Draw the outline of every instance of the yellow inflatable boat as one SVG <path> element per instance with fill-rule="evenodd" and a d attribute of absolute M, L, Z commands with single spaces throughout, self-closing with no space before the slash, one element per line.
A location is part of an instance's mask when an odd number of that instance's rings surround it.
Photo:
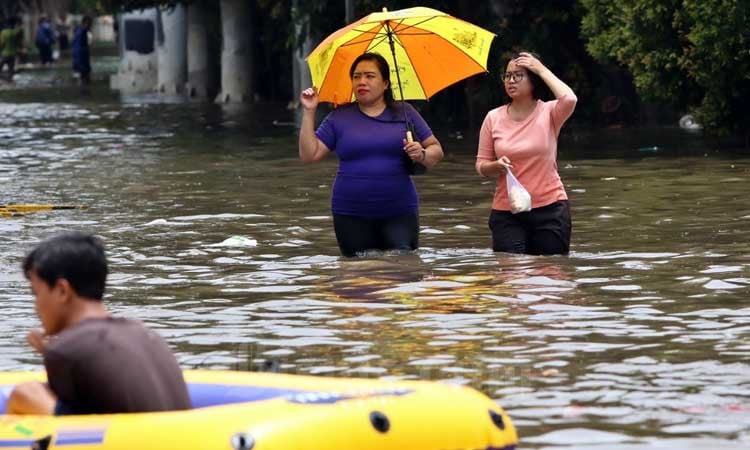
<path fill-rule="evenodd" d="M 516 432 L 507 414 L 489 398 L 471 388 L 424 381 L 395 382 L 361 379 L 333 378 L 262 373 L 196 370 L 184 372 L 194 408 L 186 411 L 80 416 L 25 416 L 4 414 L 8 395 L 16 383 L 31 380 L 45 380 L 44 372 L 0 372 L 0 442 L 0 449 L 50 449 L 83 450 L 107 449 L 298 450 L 512 450 L 518 442 Z"/>

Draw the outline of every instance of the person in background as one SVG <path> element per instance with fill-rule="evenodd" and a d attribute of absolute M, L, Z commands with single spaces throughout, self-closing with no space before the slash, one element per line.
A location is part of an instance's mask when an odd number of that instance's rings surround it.
<path fill-rule="evenodd" d="M 90 76 L 91 72 L 89 43 L 88 34 L 93 20 L 88 16 L 84 16 L 79 26 L 75 28 L 72 44 L 72 57 L 73 71 L 79 75 L 82 84 L 86 85 L 90 83 Z"/>
<path fill-rule="evenodd" d="M 509 103 L 492 110 L 487 115 L 481 128 L 475 169 L 481 176 L 498 179 L 489 220 L 493 251 L 539 255 L 568 254 L 572 228 L 568 198 L 557 170 L 557 141 L 562 126 L 572 114 L 578 100 L 572 89 L 543 65 L 537 54 L 521 52 L 511 58 L 502 77 L 506 94 L 510 99 Z M 508 167 L 531 195 L 532 210 L 515 214 L 511 213 L 505 177 Z M 540 101 L 540 92 L 546 85 L 556 97 L 554 101 Z"/>
<path fill-rule="evenodd" d="M 47 65 L 53 62 L 53 46 L 56 41 L 54 32 L 50 20 L 45 16 L 41 16 L 38 22 L 38 26 L 36 32 L 35 42 L 39 52 L 40 57 L 40 61 L 43 66 Z"/>
<path fill-rule="evenodd" d="M 356 101 L 331 111 L 315 132 L 314 128 L 315 114 L 319 101 L 316 90 L 310 87 L 301 93 L 300 102 L 304 109 L 299 139 L 299 152 L 301 160 L 306 163 L 319 162 L 334 150 L 339 158 L 339 167 L 332 193 L 332 209 L 334 230 L 342 255 L 350 257 L 369 250 L 414 250 L 418 248 L 419 225 L 418 196 L 403 155 L 407 153 L 409 166 L 414 161 L 430 168 L 443 158 L 442 147 L 423 118 L 410 104 L 393 100 L 388 63 L 380 54 L 364 53 L 356 58 L 350 68 L 350 76 Z M 415 127 L 416 135 L 413 143 L 405 139 L 407 126 L 404 116 L 404 110 Z"/>
<path fill-rule="evenodd" d="M 0 75 L 6 66 L 8 67 L 8 73 L 7 80 L 12 82 L 15 70 L 16 59 L 22 51 L 23 45 L 23 31 L 19 17 L 10 17 L 7 22 L 7 27 L 0 32 Z"/>
<path fill-rule="evenodd" d="M 58 43 L 58 47 L 61 55 L 69 50 L 70 44 L 69 31 L 69 27 L 67 23 L 67 17 L 64 13 L 56 25 L 56 30 Z"/>
<path fill-rule="evenodd" d="M 170 349 L 160 336 L 136 321 L 111 316 L 102 301 L 108 269 L 104 248 L 99 238 L 83 233 L 64 233 L 44 241 L 27 255 L 23 263 L 23 270 L 30 283 L 35 300 L 35 308 L 44 330 L 32 330 L 27 337 L 29 344 L 43 355 L 48 383 L 30 382 L 18 384 L 10 394 L 7 407 L 7 414 L 94 414 L 183 410 L 192 407 L 180 367 Z"/>

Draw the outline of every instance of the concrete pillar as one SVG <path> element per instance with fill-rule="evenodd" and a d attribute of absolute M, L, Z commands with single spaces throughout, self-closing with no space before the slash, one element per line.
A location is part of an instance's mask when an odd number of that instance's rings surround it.
<path fill-rule="evenodd" d="M 253 66 L 251 4 L 246 0 L 221 0 L 221 15 L 223 39 L 221 81 L 221 92 L 217 98 L 217 102 L 226 103 L 253 102 Z"/>
<path fill-rule="evenodd" d="M 212 66 L 206 22 L 208 14 L 203 3 L 196 2 L 188 5 L 187 14 L 188 19 L 187 44 L 188 52 L 187 61 L 188 67 L 187 71 L 188 81 L 186 87 L 186 94 L 192 98 L 207 99 L 216 93 L 217 82 Z"/>
<path fill-rule="evenodd" d="M 160 7 L 158 13 L 161 20 L 162 32 L 157 29 L 157 89 L 159 93 L 167 95 L 175 95 L 182 94 L 187 80 L 187 24 L 186 9 L 182 4 L 172 7 Z"/>

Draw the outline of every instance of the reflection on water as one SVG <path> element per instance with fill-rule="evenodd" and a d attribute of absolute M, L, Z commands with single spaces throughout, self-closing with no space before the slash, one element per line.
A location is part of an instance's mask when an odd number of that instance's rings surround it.
<path fill-rule="evenodd" d="M 722 157 L 707 149 L 674 158 L 670 155 L 629 153 L 616 148 L 588 148 L 569 135 L 561 149 L 560 171 L 569 191 L 575 219 L 570 257 L 535 257 L 492 254 L 486 222 L 493 186 L 473 173 L 474 142 L 444 138 L 447 160 L 417 182 L 421 198 L 422 251 L 411 255 L 378 255 L 356 260 L 340 260 L 329 216 L 330 189 L 336 165 L 333 160 L 314 166 L 300 165 L 288 113 L 278 105 L 225 109 L 217 105 L 124 103 L 106 97 L 84 102 L 30 102 L 19 92 L 12 103 L 0 103 L 0 203 L 84 203 L 88 210 L 43 212 L 0 221 L 0 296 L 3 306 L 1 369 L 38 369 L 40 360 L 25 348 L 25 331 L 36 324 L 30 293 L 19 269 L 22 256 L 36 242 L 62 230 L 89 230 L 105 237 L 112 265 L 108 301 L 118 314 L 139 318 L 158 330 L 172 343 L 183 366 L 251 370 L 270 365 L 283 372 L 401 379 L 426 378 L 476 386 L 506 406 L 519 428 L 525 448 L 711 448 L 746 448 L 750 443 L 750 308 L 746 307 L 750 288 L 750 204 L 746 198 L 750 160 L 739 157 Z"/>

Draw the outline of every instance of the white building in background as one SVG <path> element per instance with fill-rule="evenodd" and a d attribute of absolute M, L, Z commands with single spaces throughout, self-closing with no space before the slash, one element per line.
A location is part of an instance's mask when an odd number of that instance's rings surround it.
<path fill-rule="evenodd" d="M 181 95 L 184 91 L 187 80 L 187 18 L 185 6 L 179 5 L 173 8 L 153 8 L 122 14 L 119 18 L 119 36 L 120 62 L 118 72 L 110 78 L 110 87 L 124 94 L 135 94 L 157 92 L 168 96 Z M 114 30 L 114 26 L 108 29 Z"/>
<path fill-rule="evenodd" d="M 156 44 L 158 23 L 158 11 L 155 7 L 145 10 L 127 13 L 119 16 L 119 41 L 121 59 L 118 72 L 110 78 L 110 89 L 118 90 L 122 93 L 130 94 L 154 92 L 156 88 L 158 77 Z"/>

